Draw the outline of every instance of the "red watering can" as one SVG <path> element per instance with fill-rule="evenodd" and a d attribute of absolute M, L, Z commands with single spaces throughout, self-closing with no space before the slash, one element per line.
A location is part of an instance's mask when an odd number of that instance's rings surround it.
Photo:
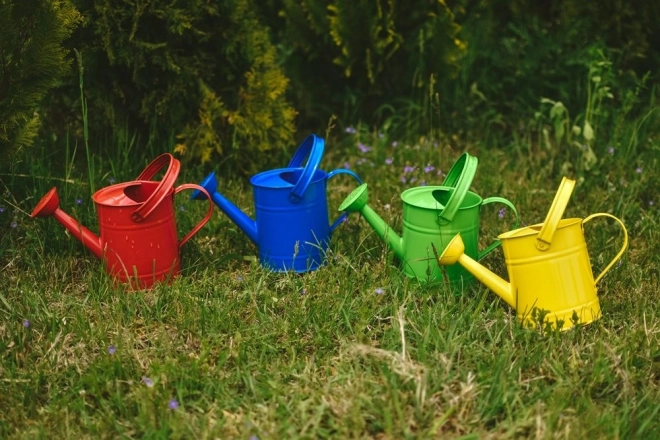
<path fill-rule="evenodd" d="M 53 216 L 95 255 L 105 261 L 107 271 L 121 283 L 130 283 L 131 287 L 139 289 L 151 287 L 155 282 L 169 280 L 180 273 L 180 247 L 205 225 L 213 214 L 213 206 L 209 199 L 209 209 L 207 214 L 182 240 L 178 241 L 174 212 L 174 194 L 186 189 L 205 190 L 198 185 L 186 184 L 173 188 L 180 169 L 180 162 L 166 152 L 150 163 L 135 181 L 113 185 L 97 191 L 92 197 L 96 205 L 99 221 L 99 237 L 59 208 L 59 199 L 56 188 L 52 188 L 40 201 L 33 211 L 30 217 L 42 217 Z M 167 170 L 161 182 L 148 180 L 167 164 Z"/>

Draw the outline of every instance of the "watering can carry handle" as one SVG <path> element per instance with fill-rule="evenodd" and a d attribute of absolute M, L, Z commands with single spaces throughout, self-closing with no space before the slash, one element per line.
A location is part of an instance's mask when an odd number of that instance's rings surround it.
<path fill-rule="evenodd" d="M 131 219 L 135 222 L 140 222 L 147 218 L 151 213 L 161 202 L 168 194 L 170 190 L 174 185 L 180 170 L 180 162 L 169 153 L 164 153 L 152 161 L 141 173 L 136 180 L 142 180 L 147 181 L 151 180 L 158 171 L 166 165 L 169 165 L 162 180 L 152 195 L 131 214 Z"/>
<path fill-rule="evenodd" d="M 508 200 L 504 198 L 500 197 L 490 197 L 483 200 L 482 206 L 491 203 L 501 203 L 505 205 L 510 208 L 513 212 L 515 216 L 515 223 L 513 229 L 517 229 L 519 226 L 519 215 L 514 205 Z M 490 244 L 487 248 L 482 251 L 478 253 L 477 260 L 480 260 L 484 257 L 490 253 L 497 247 L 501 244 L 500 240 L 496 238 L 494 242 Z"/>
<path fill-rule="evenodd" d="M 450 169 L 441 186 L 452 187 L 452 192 L 443 209 L 438 216 L 439 225 L 446 225 L 452 222 L 462 203 L 466 196 L 474 177 L 478 163 L 478 159 L 472 156 L 467 153 L 463 153 Z"/>
<path fill-rule="evenodd" d="M 206 216 L 189 232 L 185 235 L 183 239 L 178 243 L 179 249 L 210 220 L 212 216 L 214 210 L 212 200 L 207 191 L 202 187 L 198 185 L 194 184 L 183 184 L 178 187 L 174 190 L 174 194 L 176 194 L 183 190 L 188 189 L 193 189 L 201 192 L 206 195 L 209 203 L 209 209 Z"/>
<path fill-rule="evenodd" d="M 349 175 L 355 179 L 358 183 L 358 185 L 362 185 L 362 181 L 358 175 L 352 171 L 347 169 L 336 169 L 328 173 L 327 179 L 329 179 L 336 175 L 340 174 L 344 174 Z M 348 215 L 348 212 L 344 212 L 330 225 L 330 233 L 332 233 L 339 225 L 345 221 Z"/>
<path fill-rule="evenodd" d="M 563 177 L 562 181 L 553 201 L 550 209 L 543 223 L 540 231 L 537 237 L 536 244 L 536 248 L 541 251 L 548 250 L 552 242 L 552 238 L 563 215 L 575 185 L 575 180 L 573 180 Z"/>
<path fill-rule="evenodd" d="M 619 260 L 625 251 L 628 245 L 628 235 L 627 230 L 625 226 L 621 220 L 614 216 L 610 214 L 606 213 L 596 213 L 590 215 L 581 221 L 584 228 L 584 224 L 596 217 L 608 217 L 615 220 L 620 225 L 624 235 L 623 245 L 619 251 L 609 264 L 605 268 L 596 278 L 594 282 L 594 286 L 611 268 L 615 262 Z"/>
<path fill-rule="evenodd" d="M 323 155 L 325 142 L 323 138 L 319 137 L 312 133 L 302 142 L 288 166 L 290 168 L 300 168 L 304 159 L 307 158 L 303 171 L 294 187 L 289 194 L 288 198 L 291 203 L 299 203 L 302 199 L 319 165 Z"/>

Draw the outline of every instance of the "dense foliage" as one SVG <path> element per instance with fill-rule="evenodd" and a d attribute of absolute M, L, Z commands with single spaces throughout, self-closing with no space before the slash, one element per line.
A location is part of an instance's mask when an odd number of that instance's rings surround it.
<path fill-rule="evenodd" d="M 595 64 L 605 60 L 612 65 L 607 77 L 600 78 L 614 88 L 634 89 L 637 81 L 648 72 L 657 72 L 660 65 L 660 49 L 652 44 L 660 35 L 660 29 L 656 24 L 660 18 L 660 5 L 656 2 L 630 2 L 623 0 L 611 0 L 595 3 L 572 0 L 556 0 L 549 2 L 532 2 L 521 0 L 458 0 L 451 6 L 463 28 L 462 36 L 468 41 L 470 50 L 463 63 L 458 81 L 445 81 L 440 83 L 444 97 L 443 112 L 456 116 L 443 119 L 446 129 L 453 131 L 467 128 L 466 120 L 475 123 L 477 119 L 511 130 L 529 119 L 538 108 L 542 97 L 560 101 L 573 113 L 584 110 L 587 97 L 591 71 Z M 626 97 L 616 96 L 618 104 Z"/>
<path fill-rule="evenodd" d="M 40 117 L 37 110 L 41 100 L 48 90 L 57 84 L 67 71 L 70 63 L 62 43 L 70 34 L 81 18 L 79 13 L 68 0 L 29 1 L 13 0 L 0 0 L 0 154 L 5 153 L 29 145 L 39 129 Z"/>
<path fill-rule="evenodd" d="M 239 0 L 227 2 L 189 1 L 155 1 L 127 0 L 122 2 L 77 0 L 77 5 L 86 18 L 86 23 L 69 43 L 83 51 L 88 98 L 94 125 L 110 128 L 126 126 L 143 131 L 154 130 L 156 134 L 177 135 L 177 151 L 206 162 L 214 153 L 229 154 L 236 148 L 252 154 L 292 143 L 295 111 L 283 96 L 288 82 L 277 64 L 275 47 L 271 44 L 267 28 L 258 21 L 254 13 L 251 0 Z M 72 80 L 69 90 L 64 91 L 65 98 L 77 84 Z"/>
<path fill-rule="evenodd" d="M 423 112 L 430 110 L 429 98 L 437 81 L 452 82 L 458 69 L 458 61 L 465 51 L 465 43 L 457 38 L 460 28 L 456 23 L 452 12 L 442 0 L 306 0 L 302 2 L 291 0 L 273 1 L 262 15 L 269 17 L 277 42 L 283 49 L 283 61 L 291 80 L 293 101 L 301 112 L 301 123 L 322 124 L 333 112 L 348 124 L 360 120 L 370 124 L 381 124 L 389 118 L 413 107 L 417 108 L 411 116 L 423 116 Z M 425 119 L 415 123 L 422 131 L 430 129 Z"/>
<path fill-rule="evenodd" d="M 563 163 L 577 163 L 582 171 L 592 168 L 610 138 L 619 136 L 631 119 L 642 118 L 648 106 L 655 107 L 654 76 L 660 66 L 660 49 L 652 44 L 658 37 L 659 3 L 610 0 L 596 4 L 576 0 L 530 1 L 438 0 L 319 0 L 217 1 L 73 0 L 85 21 L 64 44 L 81 52 L 83 68 L 92 146 L 98 148 L 105 135 L 125 131 L 156 141 L 192 160 L 245 166 L 244 153 L 252 157 L 251 166 L 258 169 L 260 153 L 292 150 L 296 139 L 311 131 L 323 133 L 333 114 L 344 125 L 362 123 L 400 138 L 439 133 L 500 144 L 526 136 L 530 143 L 555 148 L 577 145 L 584 150 L 568 150 Z M 3 73 L 0 142 L 26 145 L 37 127 L 37 108 L 45 121 L 43 133 L 82 138 L 80 80 L 60 44 L 80 19 L 69 2 L 43 2 L 37 5 L 3 1 L 2 28 Z M 35 34 L 29 46 L 45 52 L 37 57 L 19 49 L 26 28 Z M 18 24 L 39 8 L 52 12 L 33 15 L 49 22 L 33 27 Z M 66 81 L 39 106 L 40 97 L 67 71 Z M 640 126 L 636 136 L 644 137 L 652 117 Z M 602 141 L 601 151 L 594 151 L 595 140 Z M 31 72 L 21 80 L 16 72 Z M 21 56 L 7 57 L 12 49 Z"/>

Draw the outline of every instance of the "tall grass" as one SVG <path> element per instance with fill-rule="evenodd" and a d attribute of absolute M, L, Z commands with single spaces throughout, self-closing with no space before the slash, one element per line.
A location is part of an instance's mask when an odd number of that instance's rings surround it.
<path fill-rule="evenodd" d="M 51 156 L 52 146 L 34 149 L 5 174 L 49 176 L 53 179 L 9 177 L 2 200 L 0 320 L 0 436 L 7 438 L 64 437 L 281 438 L 513 438 L 650 438 L 659 430 L 660 316 L 656 250 L 659 246 L 655 140 L 637 147 L 638 156 L 606 154 L 574 191 L 566 216 L 583 217 L 597 211 L 611 212 L 624 220 L 631 234 L 631 249 L 598 286 L 603 318 L 593 324 L 562 333 L 522 329 L 513 311 L 485 287 L 475 284 L 459 295 L 442 285 L 421 286 L 403 275 L 387 248 L 362 219 L 353 215 L 334 235 L 327 266 L 306 275 L 269 273 L 257 265 L 255 249 L 242 232 L 220 213 L 183 250 L 184 275 L 170 284 L 139 293 L 128 292 L 108 279 L 101 264 L 53 220 L 26 218 L 39 197 L 53 184 L 70 186 L 62 205 L 95 231 L 97 222 L 80 158 L 69 147 L 66 159 Z M 437 184 L 464 148 L 481 159 L 472 189 L 483 196 L 499 195 L 514 201 L 525 225 L 543 220 L 561 176 L 544 168 L 546 162 L 521 150 L 462 145 L 440 137 L 405 143 L 382 133 L 359 130 L 349 135 L 323 160 L 325 170 L 350 165 L 370 186 L 370 203 L 396 231 L 401 232 L 401 191 L 422 183 Z M 621 238 L 613 224 L 590 224 L 586 232 L 594 272 L 599 271 L 615 253 Z M 119 156 L 97 162 L 94 178 L 98 186 L 107 186 L 107 176 L 130 180 L 148 159 L 137 144 L 129 161 Z M 252 215 L 252 193 L 246 181 L 223 175 L 219 190 Z M 486 207 L 481 213 L 483 246 L 511 225 L 512 219 Z M 206 205 L 177 198 L 179 230 L 186 231 L 202 215 Z M 352 181 L 331 181 L 328 196 L 332 212 L 352 188 Z M 488 267 L 506 278 L 501 250 L 485 259 Z M 194 183 L 206 173 L 188 166 L 179 180 Z M 631 123 L 621 140 L 639 130 L 642 119 Z"/>
<path fill-rule="evenodd" d="M 79 155 L 76 140 L 43 140 L 32 150 L 0 170 L 0 438 L 70 437 L 188 438 L 653 438 L 660 429 L 660 379 L 659 209 L 657 113 L 654 102 L 640 104 L 629 94 L 630 105 L 620 109 L 606 108 L 611 127 L 594 124 L 595 136 L 588 142 L 596 158 L 585 168 L 582 150 L 565 137 L 574 124 L 563 125 L 566 113 L 532 115 L 512 136 L 496 143 L 443 136 L 439 131 L 404 141 L 398 133 L 414 134 L 419 122 L 396 116 L 378 130 L 350 126 L 341 136 L 331 129 L 323 169 L 350 167 L 369 184 L 370 204 L 397 233 L 402 231 L 401 191 L 414 186 L 439 183 L 463 150 L 480 158 L 472 189 L 483 197 L 498 195 L 514 202 L 525 225 L 542 222 L 563 174 L 579 180 L 564 217 L 584 217 L 595 212 L 610 212 L 623 220 L 630 232 L 630 249 L 598 285 L 603 318 L 589 325 L 563 332 L 523 329 L 510 307 L 482 285 L 474 284 L 458 295 L 445 285 L 422 285 L 406 278 L 388 248 L 359 216 L 354 215 L 334 233 L 325 268 L 303 275 L 271 273 L 258 266 L 255 249 L 241 230 L 220 213 L 182 249 L 183 275 L 171 284 L 131 293 L 109 279 L 100 263 L 52 219 L 29 219 L 29 211 L 52 185 L 63 187 L 62 208 L 96 232 L 98 222 L 91 198 L 94 188 L 135 178 L 147 162 L 170 147 L 117 131 L 109 140 L 86 141 L 86 157 Z M 594 274 L 603 269 L 618 250 L 622 237 L 615 225 L 605 221 L 584 228 Z M 223 173 L 219 190 L 250 215 L 254 214 L 252 193 L 246 178 Z M 511 214 L 486 205 L 481 212 L 481 247 L 513 226 Z M 207 206 L 178 195 L 176 217 L 181 236 L 202 217 Z M 348 178 L 329 181 L 328 202 L 333 212 L 355 184 Z M 498 249 L 483 261 L 490 270 L 507 278 L 502 253 Z M 187 165 L 178 182 L 198 182 L 208 171 Z M 433 108 L 435 97 L 430 94 L 424 104 Z"/>

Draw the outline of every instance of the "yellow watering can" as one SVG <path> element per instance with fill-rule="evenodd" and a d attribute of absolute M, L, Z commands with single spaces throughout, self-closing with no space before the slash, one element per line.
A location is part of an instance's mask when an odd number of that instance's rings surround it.
<path fill-rule="evenodd" d="M 505 281 L 465 254 L 463 242 L 459 233 L 453 238 L 438 259 L 440 265 L 460 264 L 517 311 L 518 318 L 527 326 L 535 326 L 541 320 L 563 330 L 573 327 L 577 323 L 587 324 L 600 318 L 601 312 L 595 285 L 623 254 L 628 245 L 628 233 L 622 221 L 608 213 L 598 213 L 590 215 L 584 219 L 575 218 L 561 219 L 575 184 L 573 180 L 564 177 L 544 223 L 518 229 L 499 235 L 509 276 L 510 282 Z M 614 258 L 594 280 L 584 236 L 583 225 L 596 217 L 608 217 L 617 221 L 624 234 L 623 246 Z"/>

